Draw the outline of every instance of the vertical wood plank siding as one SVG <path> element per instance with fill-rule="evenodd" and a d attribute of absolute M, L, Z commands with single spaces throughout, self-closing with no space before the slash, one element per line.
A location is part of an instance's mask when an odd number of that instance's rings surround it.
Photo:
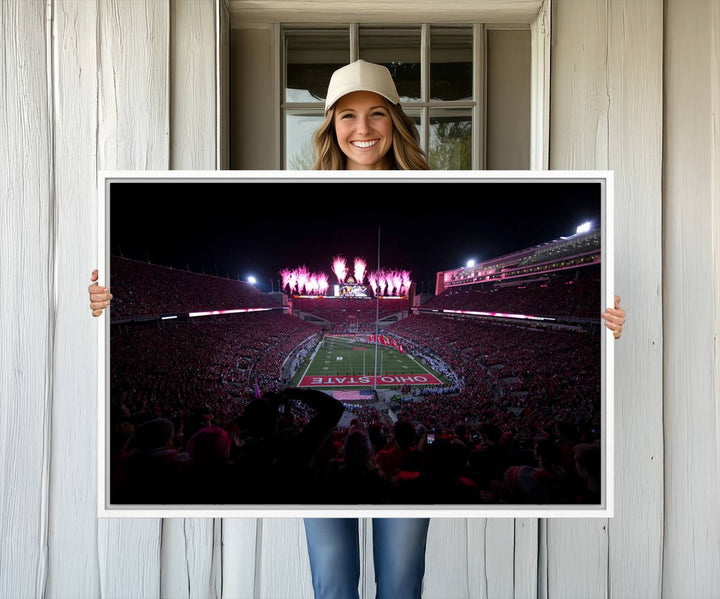
<path fill-rule="evenodd" d="M 171 21 L 170 44 L 170 168 L 176 170 L 214 170 L 216 166 L 216 103 L 215 0 L 171 0 L 170 9 Z"/>
<path fill-rule="evenodd" d="M 602 0 L 577 3 L 570 0 L 552 0 L 552 14 L 550 144 L 550 169 L 608 169 L 608 105 L 610 100 L 607 88 L 608 69 L 607 6 Z M 608 558 L 607 520 L 563 520 L 549 519 L 546 528 L 547 591 L 550 598 L 567 598 L 602 599 L 608 596 L 607 580 Z"/>
<path fill-rule="evenodd" d="M 665 104 L 664 256 L 665 260 L 663 290 L 665 301 L 664 325 L 665 347 L 665 549 L 663 557 L 663 593 L 669 597 L 717 597 L 720 584 L 720 521 L 718 517 L 720 458 L 720 390 L 717 386 L 720 357 L 718 353 L 719 299 L 717 294 L 720 266 L 718 216 L 720 198 L 718 165 L 720 146 L 718 72 L 718 49 L 720 42 L 720 12 L 715 2 L 672 0 L 666 3 Z"/>
<path fill-rule="evenodd" d="M 0 4 L 0 57 L 3 70 L 0 80 L 0 295 L 0 529 L 0 597 L 35 598 L 43 592 L 47 575 L 46 558 L 50 440 L 47 429 L 51 407 L 52 348 L 55 317 L 53 287 L 53 213 L 55 199 L 52 188 L 52 144 L 46 40 L 45 5 L 42 0 Z"/>
<path fill-rule="evenodd" d="M 175 170 L 213 170 L 216 166 L 216 84 L 215 51 L 215 0 L 169 0 L 170 33 L 168 42 L 169 66 L 169 168 Z M 161 556 L 161 593 L 163 597 L 182 599 L 198 597 L 217 599 L 221 598 L 222 578 L 222 553 L 214 551 L 217 529 L 221 531 L 221 520 L 168 518 L 163 521 Z"/>
<path fill-rule="evenodd" d="M 58 0 L 52 7 L 54 74 L 52 83 L 54 104 L 54 183 L 57 206 L 55 228 L 56 297 L 57 322 L 53 374 L 53 384 L 49 523 L 51 533 L 48 540 L 49 575 L 47 589 L 47 598 L 100 597 L 100 576 L 98 564 L 98 528 L 96 504 L 97 464 L 97 325 L 89 315 L 87 288 L 91 271 L 97 266 L 96 161 L 98 105 L 97 3 L 74 0 Z"/>
<path fill-rule="evenodd" d="M 551 169 L 609 169 L 615 171 L 615 286 L 629 315 L 628 328 L 615 348 L 615 518 L 608 521 L 547 521 L 548 596 L 552 597 L 661 597 L 660 564 L 663 540 L 662 407 L 662 302 L 660 297 L 662 264 L 662 46 L 663 3 L 659 0 L 576 2 L 569 0 L 553 0 L 551 116 Z"/>
<path fill-rule="evenodd" d="M 0 584 L 0 597 L 16 599 L 313 598 L 302 519 L 96 519 L 97 327 L 107 323 L 88 314 L 86 289 L 97 255 L 96 169 L 214 169 L 227 163 L 227 102 L 216 74 L 227 70 L 228 0 L 5 0 L 0 3 L 0 128 Z M 615 283 L 630 317 L 622 340 L 615 345 L 615 519 L 433 519 L 430 526 L 424 599 L 541 598 L 709 598 L 720 597 L 720 437 L 720 3 L 699 0 L 552 0 L 550 163 L 551 169 L 609 169 L 615 172 Z M 374 593 L 371 523 L 364 521 L 362 588 L 369 599 Z"/>
<path fill-rule="evenodd" d="M 662 593 L 661 565 L 663 548 L 663 387 L 661 374 L 663 369 L 662 233 L 663 51 L 663 2 L 659 0 L 608 2 L 608 21 L 609 167 L 615 174 L 615 286 L 629 315 L 627 332 L 615 346 L 615 517 L 608 522 L 609 564 L 609 594 L 614 597 L 660 597 Z"/>
<path fill-rule="evenodd" d="M 97 162 L 99 170 L 166 170 L 169 166 L 169 83 L 168 60 L 169 34 L 169 2 L 128 2 L 121 0 L 99 0 L 98 7 L 99 54 L 100 58 L 99 73 Z M 100 519 L 98 539 L 102 598 L 117 598 L 150 599 L 161 595 L 161 571 L 162 523 L 161 519 Z"/>

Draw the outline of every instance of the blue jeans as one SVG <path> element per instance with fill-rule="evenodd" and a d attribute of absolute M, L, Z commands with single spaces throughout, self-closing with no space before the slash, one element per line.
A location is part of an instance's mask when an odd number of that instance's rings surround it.
<path fill-rule="evenodd" d="M 425 565 L 425 552 L 429 518 L 373 518 L 373 550 L 375 577 L 377 590 L 375 599 L 420 599 Z M 304 521 L 312 575 L 312 581 L 315 599 L 359 599 L 358 588 L 360 570 L 358 520 L 354 518 L 306 518 Z"/>

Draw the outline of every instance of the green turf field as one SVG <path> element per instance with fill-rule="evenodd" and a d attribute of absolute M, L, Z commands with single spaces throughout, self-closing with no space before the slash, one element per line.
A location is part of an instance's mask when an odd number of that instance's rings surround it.
<path fill-rule="evenodd" d="M 337 386 L 368 386 L 366 381 L 358 381 L 357 377 L 374 376 L 377 363 L 377 376 L 389 375 L 421 375 L 432 376 L 439 381 L 431 384 L 447 384 L 447 380 L 439 374 L 415 359 L 409 353 L 401 353 L 397 349 L 379 344 L 376 349 L 375 343 L 353 342 L 347 338 L 327 336 L 323 340 L 319 349 L 315 355 L 300 367 L 290 383 L 294 386 L 336 386 L 329 382 L 312 384 L 311 380 L 317 381 L 317 377 L 348 377 Z M 391 381 L 389 377 L 385 383 L 379 379 L 378 384 L 382 386 L 398 386 L 397 380 Z M 420 382 L 411 383 L 416 385 Z"/>

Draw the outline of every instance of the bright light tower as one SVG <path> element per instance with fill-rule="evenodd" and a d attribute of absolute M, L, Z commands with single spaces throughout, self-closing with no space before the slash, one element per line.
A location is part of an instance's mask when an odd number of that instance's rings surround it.
<path fill-rule="evenodd" d="M 257 281 L 255 277 L 251 275 L 251 276 L 248 277 L 248 282 L 254 286 Z"/>
<path fill-rule="evenodd" d="M 469 259 L 466 264 L 467 269 L 468 268 L 471 268 L 475 266 L 475 260 L 473 259 Z"/>
<path fill-rule="evenodd" d="M 576 230 L 576 234 L 587 232 L 591 229 L 591 225 L 592 223 L 588 221 L 578 226 Z"/>

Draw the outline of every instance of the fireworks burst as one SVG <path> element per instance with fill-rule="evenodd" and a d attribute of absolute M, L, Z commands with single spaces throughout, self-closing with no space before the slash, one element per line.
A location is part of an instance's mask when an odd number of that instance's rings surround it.
<path fill-rule="evenodd" d="M 332 264 L 332 269 L 337 278 L 339 283 L 343 284 L 347 275 L 347 269 L 346 262 L 345 258 L 339 256 L 334 258 Z"/>
<path fill-rule="evenodd" d="M 298 292 L 302 294 L 305 289 L 306 291 L 307 284 L 309 280 L 309 274 L 305 266 L 303 266 L 298 269 L 297 274 L 297 284 Z"/>
<path fill-rule="evenodd" d="M 399 272 L 393 271 L 392 274 L 393 287 L 397 295 L 401 295 L 402 279 L 402 274 Z"/>
<path fill-rule="evenodd" d="M 318 294 L 324 295 L 327 291 L 329 287 L 329 283 L 327 275 L 321 272 L 318 276 Z"/>
<path fill-rule="evenodd" d="M 410 273 L 407 271 L 402 271 L 401 275 L 402 277 L 402 283 L 403 289 L 405 294 L 409 293 L 412 283 L 411 279 L 410 278 Z"/>
<path fill-rule="evenodd" d="M 378 283 L 377 277 L 377 273 L 373 272 L 371 272 L 368 276 L 368 281 L 374 295 L 377 295 Z"/>
<path fill-rule="evenodd" d="M 353 263 L 354 268 L 353 273 L 355 282 L 359 285 L 364 285 L 366 280 L 374 296 L 399 296 L 408 293 L 412 283 L 409 271 L 382 270 L 367 272 L 367 265 L 364 259 L 356 257 Z M 330 287 L 329 276 L 324 273 L 311 273 L 306 266 L 301 266 L 294 269 L 285 268 L 280 271 L 283 289 L 287 289 L 291 293 L 314 295 L 326 295 Z M 332 271 L 340 284 L 344 284 L 349 274 L 346 260 L 341 255 L 332 259 Z"/>
<path fill-rule="evenodd" d="M 365 277 L 366 263 L 362 258 L 355 258 L 354 263 L 354 277 L 356 283 L 362 285 Z"/>

